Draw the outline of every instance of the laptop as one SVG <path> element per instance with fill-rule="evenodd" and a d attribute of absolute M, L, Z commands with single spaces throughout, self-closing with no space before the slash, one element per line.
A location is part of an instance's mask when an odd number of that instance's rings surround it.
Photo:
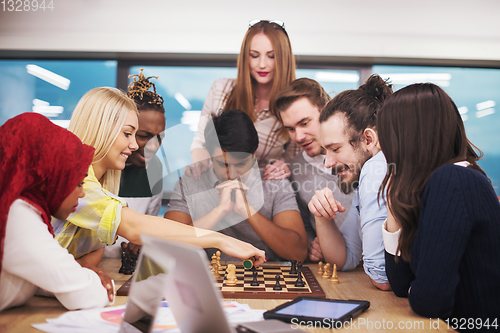
<path fill-rule="evenodd" d="M 239 324 L 237 328 L 230 326 L 223 311 L 221 293 L 215 286 L 215 280 L 208 267 L 208 261 L 205 251 L 197 247 L 170 241 L 147 235 L 141 235 L 143 243 L 136 267 L 123 320 L 120 329 L 120 333 L 139 332 L 152 332 L 154 325 L 154 320 L 162 301 L 166 299 L 180 330 L 186 333 L 195 333 L 276 332 L 301 332 L 278 320 L 270 320 Z"/>

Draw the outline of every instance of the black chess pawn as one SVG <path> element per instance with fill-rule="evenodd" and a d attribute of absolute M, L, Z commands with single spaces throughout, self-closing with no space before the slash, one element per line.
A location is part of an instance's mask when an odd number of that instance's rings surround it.
<path fill-rule="evenodd" d="M 277 291 L 282 290 L 282 285 L 281 287 L 279 280 L 280 282 L 280 275 L 276 275 L 275 277 L 276 283 L 273 288 L 273 290 Z"/>
<path fill-rule="evenodd" d="M 296 263 L 297 265 L 297 260 L 291 260 L 291 268 L 289 273 L 292 275 L 298 274 L 297 273 L 297 268 Z"/>
<path fill-rule="evenodd" d="M 299 272 L 298 277 L 295 283 L 295 287 L 304 287 L 305 285 L 305 283 L 302 278 L 302 274 L 300 273 Z"/>
<path fill-rule="evenodd" d="M 252 286 L 259 286 L 259 283 L 257 279 L 257 274 L 258 274 L 256 270 L 253 270 L 253 279 L 250 284 Z"/>

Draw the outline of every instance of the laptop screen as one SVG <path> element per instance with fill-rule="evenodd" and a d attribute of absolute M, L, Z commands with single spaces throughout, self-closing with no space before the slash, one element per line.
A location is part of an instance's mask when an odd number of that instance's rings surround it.
<path fill-rule="evenodd" d="M 167 279 L 167 269 L 155 261 L 146 254 L 142 254 L 136 269 L 133 286 L 130 290 L 127 306 L 124 316 L 121 333 L 130 331 L 130 325 L 142 332 L 151 332 L 154 324 L 154 319 L 161 302 L 163 300 L 163 296 Z M 125 327 L 129 327 L 129 330 L 125 330 Z"/>
<path fill-rule="evenodd" d="M 133 282 L 130 289 L 128 302 L 120 332 L 128 332 L 139 329 L 143 332 L 151 332 L 163 297 L 167 300 L 178 327 L 182 332 L 193 333 L 231 333 L 232 330 L 227 321 L 221 303 L 222 299 L 220 292 L 215 286 L 213 275 L 209 270 L 209 266 L 205 251 L 198 247 L 165 240 L 149 235 L 141 235 L 143 243 Z"/>

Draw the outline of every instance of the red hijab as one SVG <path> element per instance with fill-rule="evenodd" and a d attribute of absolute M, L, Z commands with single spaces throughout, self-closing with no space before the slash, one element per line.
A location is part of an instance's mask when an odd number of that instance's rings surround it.
<path fill-rule="evenodd" d="M 8 213 L 13 202 L 21 197 L 42 212 L 42 217 L 49 231 L 53 234 L 50 218 L 58 210 L 65 199 L 77 186 L 86 174 L 93 158 L 94 148 L 83 144 L 77 136 L 65 129 L 54 124 L 47 117 L 34 113 L 25 113 L 8 120 L 0 129 L 0 272 L 3 256 L 4 240 Z"/>

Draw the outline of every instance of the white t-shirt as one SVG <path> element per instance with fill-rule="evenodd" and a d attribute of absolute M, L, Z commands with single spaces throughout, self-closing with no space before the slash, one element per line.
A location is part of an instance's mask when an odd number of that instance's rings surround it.
<path fill-rule="evenodd" d="M 2 268 L 0 275 L 0 311 L 7 308 L 23 304 L 33 296 L 38 288 L 53 294 L 68 310 L 103 307 L 110 304 L 108 298 L 106 289 L 102 285 L 100 278 L 94 271 L 81 267 L 67 251 L 66 249 L 62 248 L 49 232 L 46 224 L 44 224 L 40 212 L 25 201 L 18 199 L 11 205 L 7 219 Z"/>

